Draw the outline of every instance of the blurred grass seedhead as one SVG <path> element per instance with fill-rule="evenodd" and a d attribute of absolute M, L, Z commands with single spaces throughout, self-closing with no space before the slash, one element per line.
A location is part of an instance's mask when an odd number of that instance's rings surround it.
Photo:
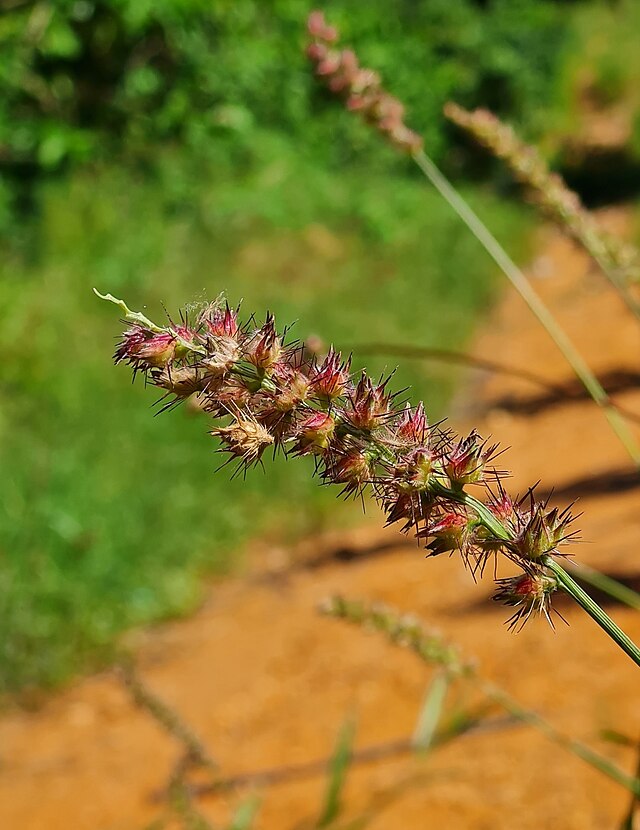
<path fill-rule="evenodd" d="M 22 196 L 28 183 L 79 164 L 123 158 L 145 172 L 163 165 L 160 150 L 175 146 L 200 165 L 209 162 L 229 172 L 261 167 L 262 146 L 278 144 L 281 156 L 303 146 L 322 167 L 341 167 L 355 144 L 366 152 L 366 141 L 348 117 L 336 122 L 304 71 L 299 22 L 312 8 L 311 0 L 157 0 L 151 4 L 134 0 L 39 0 L 11 0 L 0 7 L 0 168 L 15 185 L 0 188 L 0 223 L 5 205 L 10 222 L 12 195 Z M 391 17 L 388 3 L 378 0 L 362 4 L 355 15 L 349 0 L 337 0 L 331 10 L 383 64 L 386 73 L 395 72 L 411 104 L 421 102 L 421 130 L 427 130 L 431 146 L 444 153 L 450 138 L 435 117 L 455 89 L 467 102 L 489 90 L 497 94 L 489 103 L 504 113 L 536 121 L 537 101 L 551 88 L 569 31 L 562 4 L 550 0 L 517 0 L 498 0 L 487 7 L 472 0 L 415 0 L 398 2 Z M 381 161 L 374 149 L 367 161 L 388 171 L 399 168 L 391 154 Z M 422 71 L 409 71 L 394 60 L 401 48 Z M 426 71 L 431 80 L 426 89 L 420 79 Z M 386 46 L 382 47 L 379 32 L 384 30 Z"/>
<path fill-rule="evenodd" d="M 510 126 L 501 123 L 499 119 L 487 110 L 467 111 L 452 102 L 445 106 L 445 115 L 496 156 L 504 161 L 521 184 L 525 185 L 529 194 L 551 219 L 587 250 L 620 292 L 634 314 L 640 317 L 640 307 L 624 285 L 626 281 L 640 279 L 640 252 L 600 227 L 595 217 L 585 209 L 578 195 L 570 190 L 559 175 L 551 172 L 537 150 L 521 141 Z"/>

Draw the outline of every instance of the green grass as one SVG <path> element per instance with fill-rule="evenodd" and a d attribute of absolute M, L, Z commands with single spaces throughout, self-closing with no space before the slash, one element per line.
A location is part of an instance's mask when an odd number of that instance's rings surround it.
<path fill-rule="evenodd" d="M 441 346 L 463 346 L 479 313 L 486 309 L 499 278 L 475 242 L 422 182 L 404 178 L 379 180 L 360 170 L 332 178 L 292 157 L 242 179 L 218 181 L 212 172 L 179 173 L 154 181 L 126 168 L 93 169 L 46 186 L 40 194 L 41 208 L 3 248 L 0 287 L 2 370 L 0 377 L 0 462 L 2 469 L 0 527 L 0 690 L 6 692 L 32 686 L 54 686 L 109 659 L 122 630 L 193 609 L 200 595 L 203 574 L 227 570 L 253 538 L 283 540 L 355 519 L 357 507 L 336 502 L 334 492 L 312 480 L 310 462 L 266 462 L 267 472 L 252 471 L 245 482 L 214 471 L 219 461 L 204 418 L 182 409 L 154 419 L 151 405 L 157 396 L 140 382 L 132 386 L 127 369 L 111 367 L 111 354 L 121 327 L 113 308 L 95 299 L 91 286 L 125 297 L 131 306 L 161 317 L 163 301 L 173 314 L 183 304 L 226 292 L 233 304 L 243 297 L 246 312 L 272 310 L 281 322 L 297 320 L 296 335 L 316 334 L 339 346 L 377 339 Z M 411 384 L 426 401 L 431 417 L 441 416 L 453 382 L 450 369 L 434 371 L 416 363 L 398 370 L 397 386 Z M 523 253 L 525 221 L 513 205 L 499 205 L 487 195 L 470 193 L 471 199 L 515 254 Z M 377 359 L 369 367 L 380 372 L 386 364 Z"/>

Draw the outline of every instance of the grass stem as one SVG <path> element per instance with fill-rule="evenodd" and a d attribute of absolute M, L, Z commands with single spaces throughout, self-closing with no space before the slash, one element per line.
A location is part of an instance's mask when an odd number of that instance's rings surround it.
<path fill-rule="evenodd" d="M 594 620 L 609 636 L 636 664 L 640 667 L 640 650 L 633 642 L 604 611 L 556 561 L 548 555 L 543 558 L 544 565 L 554 574 L 559 584 Z"/>
<path fill-rule="evenodd" d="M 426 177 L 458 215 L 504 273 L 550 336 L 594 401 L 602 410 L 610 425 L 637 468 L 640 469 L 640 449 L 631 431 L 602 386 L 564 331 L 518 267 L 476 213 L 457 191 L 422 149 L 412 152 L 412 158 Z"/>
<path fill-rule="evenodd" d="M 542 564 L 553 573 L 559 586 L 574 599 L 611 638 L 636 664 L 640 667 L 640 650 L 606 613 L 581 587 L 565 569 L 560 566 L 552 556 L 548 554 L 542 557 Z M 510 533 L 504 525 L 484 504 L 474 497 L 463 491 L 458 491 L 440 486 L 440 491 L 448 497 L 468 507 L 474 511 L 480 520 L 491 532 L 497 538 L 509 541 Z"/>

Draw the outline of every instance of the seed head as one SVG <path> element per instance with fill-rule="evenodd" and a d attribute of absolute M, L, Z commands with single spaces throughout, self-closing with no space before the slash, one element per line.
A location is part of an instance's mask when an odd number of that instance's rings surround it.
<path fill-rule="evenodd" d="M 400 529 L 404 533 L 413 530 L 417 535 L 422 525 L 426 524 L 437 509 L 437 500 L 428 490 L 414 492 L 398 492 L 395 496 L 391 496 L 383 503 L 385 508 L 387 526 L 399 522 L 404 522 Z"/>
<path fill-rule="evenodd" d="M 497 492 L 490 492 L 490 498 L 487 503 L 487 506 L 491 511 L 499 520 L 513 525 L 516 514 L 516 507 L 512 498 L 506 492 L 498 480 Z"/>
<path fill-rule="evenodd" d="M 293 450 L 294 454 L 302 455 L 311 454 L 323 454 L 328 449 L 334 436 L 336 424 L 334 418 L 329 414 L 322 412 L 315 412 L 305 418 L 299 425 L 297 431 L 297 442 Z"/>
<path fill-rule="evenodd" d="M 307 22 L 307 28 L 310 35 L 315 38 L 328 42 L 332 42 L 338 39 L 338 35 L 337 30 L 333 27 L 327 24 L 322 11 L 316 10 L 310 13 Z"/>
<path fill-rule="evenodd" d="M 515 629 L 520 630 L 531 616 L 536 612 L 544 615 L 550 625 L 554 628 L 550 613 L 552 596 L 558 586 L 555 578 L 545 573 L 533 571 L 516 576 L 495 581 L 498 587 L 493 597 L 494 600 L 508 606 L 517 607 L 517 611 L 506 621 L 510 630 Z"/>
<path fill-rule="evenodd" d="M 202 321 L 209 333 L 215 337 L 220 337 L 235 338 L 238 333 L 238 325 L 237 312 L 232 310 L 226 302 L 225 307 L 221 308 L 216 302 L 205 309 L 202 315 Z"/>
<path fill-rule="evenodd" d="M 286 343 L 286 330 L 279 332 L 271 313 L 258 329 L 239 324 L 236 313 L 217 304 L 206 308 L 191 329 L 184 316 L 182 326 L 169 325 L 163 329 L 113 298 L 132 322 L 116 352 L 116 362 L 126 361 L 145 372 L 147 380 L 176 397 L 162 408 L 197 393 L 200 408 L 220 421 L 210 432 L 221 441 L 221 450 L 239 461 L 241 470 L 260 462 L 267 446 L 289 455 L 314 456 L 316 469 L 323 482 L 340 485 L 345 495 L 363 495 L 368 488 L 384 510 L 388 524 L 399 522 L 403 531 L 413 533 L 432 555 L 457 552 L 473 574 L 481 572 L 490 557 L 503 556 L 520 567 L 525 576 L 499 582 L 498 598 L 519 605 L 516 623 L 526 620 L 534 608 L 547 613 L 554 583 L 545 558 L 561 555 L 558 549 L 574 535 L 570 532 L 571 514 L 535 500 L 533 491 L 515 503 L 503 490 L 499 472 L 487 467 L 495 452 L 474 432 L 460 440 L 439 425 L 429 426 L 422 403 L 397 409 L 388 379 L 375 382 L 364 372 L 355 387 L 350 378 L 350 362 L 332 348 L 322 361 L 298 343 Z M 484 488 L 486 499 L 484 505 L 464 490 L 470 483 Z"/>
<path fill-rule="evenodd" d="M 621 278 L 637 281 L 640 275 L 640 252 L 632 246 L 609 234 L 600 225 L 596 217 L 585 208 L 577 194 L 571 191 L 561 176 L 550 171 L 544 159 L 535 147 L 525 144 L 509 125 L 502 123 L 491 111 L 480 109 L 470 112 L 453 103 L 448 103 L 444 109 L 445 116 L 468 133 L 476 141 L 506 163 L 518 181 L 526 187 L 528 193 L 547 215 L 580 244 L 602 267 L 614 284 Z M 637 304 L 630 297 L 632 306 L 637 310 Z"/>
<path fill-rule="evenodd" d="M 156 386 L 166 389 L 169 392 L 174 394 L 178 398 L 186 398 L 205 389 L 207 385 L 207 379 L 197 367 L 193 366 L 178 366 L 172 368 L 168 366 L 158 372 L 154 372 L 153 379 Z"/>
<path fill-rule="evenodd" d="M 453 449 L 447 453 L 444 462 L 444 469 L 452 484 L 459 486 L 479 482 L 483 480 L 486 464 L 496 452 L 496 446 L 488 448 L 474 429 L 468 437 L 461 439 Z"/>
<path fill-rule="evenodd" d="M 389 414 L 389 408 L 390 398 L 385 389 L 387 382 L 376 385 L 364 372 L 355 390 L 348 395 L 345 417 L 355 429 L 372 430 L 381 424 L 383 418 Z"/>
<path fill-rule="evenodd" d="M 549 509 L 546 502 L 536 503 L 532 490 L 518 506 L 514 513 L 513 529 L 513 540 L 508 547 L 515 554 L 516 558 L 525 562 L 536 562 L 546 555 L 551 554 L 557 555 L 559 546 L 576 537 L 575 532 L 570 531 L 569 527 L 574 519 L 568 508 L 560 512 L 558 508 Z"/>
<path fill-rule="evenodd" d="M 299 369 L 290 367 L 286 364 L 278 364 L 274 369 L 274 377 L 277 382 L 278 390 L 274 395 L 274 402 L 277 410 L 283 412 L 288 412 L 293 410 L 305 401 L 308 395 L 310 387 L 310 381 L 307 375 Z"/>
<path fill-rule="evenodd" d="M 337 448 L 325 459 L 326 465 L 323 474 L 323 479 L 328 482 L 344 485 L 342 492 L 346 494 L 361 493 L 366 485 L 371 483 L 374 471 L 371 456 L 359 446 Z"/>
<path fill-rule="evenodd" d="M 231 412 L 246 408 L 251 400 L 252 394 L 241 377 L 234 375 L 228 375 L 223 378 L 216 379 L 206 387 L 206 399 L 203 404 L 204 410 L 214 416 L 224 416 Z"/>
<path fill-rule="evenodd" d="M 422 402 L 414 409 L 407 403 L 399 419 L 395 429 L 395 436 L 400 442 L 412 445 L 418 444 L 423 445 L 428 439 L 428 424 Z"/>
<path fill-rule="evenodd" d="M 313 366 L 310 373 L 311 388 L 314 395 L 318 400 L 330 402 L 345 395 L 351 386 L 350 377 L 350 360 L 342 362 L 341 354 L 337 352 L 331 347 L 323 362 L 318 366 Z"/>
<path fill-rule="evenodd" d="M 168 333 L 155 333 L 139 325 L 134 325 L 124 332 L 122 340 L 118 346 L 114 355 L 114 360 L 116 364 L 124 361 L 129 363 L 137 370 L 145 371 L 152 368 L 165 367 L 172 361 L 176 353 L 177 341 L 173 335 Z"/>
<path fill-rule="evenodd" d="M 240 345 L 234 337 L 224 335 L 220 335 L 212 339 L 207 355 L 201 362 L 201 366 L 204 372 L 210 376 L 221 376 L 227 373 L 234 365 L 239 360 L 241 353 Z"/>
<path fill-rule="evenodd" d="M 260 370 L 266 370 L 272 368 L 277 362 L 281 354 L 281 341 L 275 329 L 275 321 L 273 315 L 268 313 L 265 322 L 262 327 L 254 332 L 245 346 L 245 353 L 246 359 Z"/>
<path fill-rule="evenodd" d="M 436 457 L 429 448 L 419 445 L 398 457 L 398 463 L 393 471 L 393 476 L 388 483 L 402 492 L 418 492 L 428 490 L 434 475 L 434 461 Z"/>
<path fill-rule="evenodd" d="M 224 450 L 241 460 L 243 466 L 247 467 L 259 461 L 266 447 L 274 443 L 274 439 L 267 429 L 248 413 L 237 410 L 234 419 L 230 425 L 217 427 L 211 430 L 210 434 L 221 439 Z"/>
<path fill-rule="evenodd" d="M 419 538 L 430 538 L 427 548 L 433 556 L 443 553 L 451 553 L 459 550 L 465 558 L 469 554 L 470 537 L 473 527 L 468 516 L 460 512 L 444 512 L 415 535 Z"/>

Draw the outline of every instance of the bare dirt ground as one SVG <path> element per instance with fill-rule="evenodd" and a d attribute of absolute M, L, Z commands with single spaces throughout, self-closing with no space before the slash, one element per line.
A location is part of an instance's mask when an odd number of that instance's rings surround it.
<path fill-rule="evenodd" d="M 379 518 L 373 511 L 356 533 L 306 542 L 294 551 L 266 549 L 257 553 L 249 576 L 213 585 L 203 609 L 189 620 L 164 625 L 142 636 L 136 650 L 139 673 L 147 686 L 178 711 L 204 741 L 226 776 L 329 756 L 346 715 L 356 713 L 356 748 L 411 735 L 431 672 L 412 655 L 390 646 L 379 636 L 317 615 L 316 603 L 332 592 L 381 601 L 415 612 L 478 662 L 481 672 L 570 735 L 586 741 L 632 773 L 637 760 L 634 749 L 604 741 L 602 730 L 615 730 L 636 738 L 640 733 L 637 670 L 578 609 L 565 602 L 560 608 L 571 625 L 553 632 L 539 619 L 514 636 L 504 627 L 505 610 L 490 603 L 491 580 L 476 585 L 455 558 L 429 559 L 396 533 L 379 531 Z M 0 720 L 0 827 L 10 830 L 140 830 L 178 827 L 159 796 L 181 751 L 177 741 L 136 705 L 114 672 L 82 680 L 34 713 L 12 712 Z M 352 768 L 346 790 L 343 820 L 369 814 L 369 830 L 427 828 L 598 830 L 618 828 L 629 801 L 624 790 L 529 727 L 513 725 L 499 730 L 470 733 L 420 759 L 410 755 Z M 633 486 L 632 466 L 599 411 L 576 395 L 569 401 L 521 379 L 475 373 L 466 388 L 464 414 L 453 421 L 460 428 L 476 425 L 510 448 L 503 465 L 514 471 L 511 490 L 521 492 L 539 479 L 563 503 L 579 497 L 583 543 L 575 549 L 580 560 L 619 577 L 640 577 L 640 490 Z M 540 254 L 530 267 L 530 276 L 595 369 L 611 384 L 620 403 L 640 413 L 640 328 L 587 259 L 553 230 L 541 233 Z M 557 384 L 571 383 L 571 375 L 551 342 L 514 293 L 508 291 L 477 339 L 474 354 L 529 369 Z M 316 776 L 260 789 L 262 805 L 256 827 L 266 830 L 303 830 L 316 822 L 327 779 Z M 202 815 L 219 827 L 249 790 L 242 788 L 197 799 Z M 613 604 L 608 609 L 633 638 L 640 641 L 640 614 Z M 304 567 L 306 561 L 325 557 L 324 565 Z"/>

